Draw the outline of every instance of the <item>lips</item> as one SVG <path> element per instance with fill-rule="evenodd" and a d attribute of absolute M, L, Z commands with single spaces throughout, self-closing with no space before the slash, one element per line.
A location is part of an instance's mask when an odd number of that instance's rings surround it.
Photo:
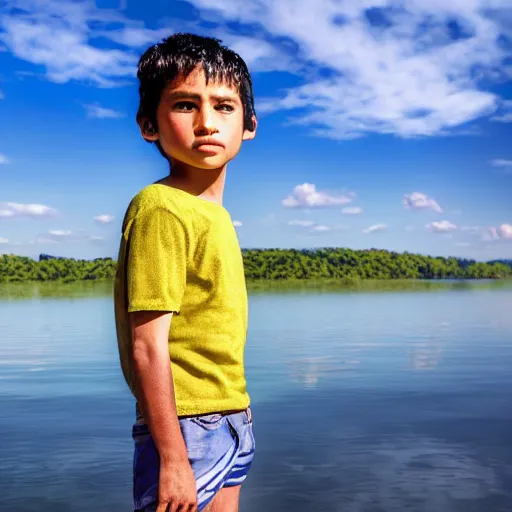
<path fill-rule="evenodd" d="M 212 139 L 203 139 L 196 141 L 193 146 L 195 150 L 204 146 L 209 146 L 224 147 L 224 145 L 220 142 L 216 140 Z"/>

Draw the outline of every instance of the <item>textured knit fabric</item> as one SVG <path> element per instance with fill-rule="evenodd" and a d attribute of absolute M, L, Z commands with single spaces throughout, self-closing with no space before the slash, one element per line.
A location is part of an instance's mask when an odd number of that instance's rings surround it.
<path fill-rule="evenodd" d="M 161 184 L 153 184 L 140 191 L 130 203 L 124 219 L 119 253 L 114 295 L 118 344 L 121 364 L 124 376 L 131 390 L 135 394 L 133 367 L 131 355 L 132 341 L 128 313 L 138 311 L 160 311 L 173 312 L 169 337 L 169 352 L 174 382 L 178 416 L 185 416 L 246 409 L 249 404 L 243 364 L 247 325 L 247 296 L 242 256 L 234 226 L 227 210 L 220 205 L 194 196 L 186 192 Z"/>

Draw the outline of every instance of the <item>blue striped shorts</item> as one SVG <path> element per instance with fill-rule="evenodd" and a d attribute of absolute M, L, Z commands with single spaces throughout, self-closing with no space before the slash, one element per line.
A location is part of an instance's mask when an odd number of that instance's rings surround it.
<path fill-rule="evenodd" d="M 244 411 L 227 415 L 215 414 L 196 417 L 183 418 L 179 420 L 190 463 L 195 476 L 198 496 L 198 511 L 203 510 L 221 488 L 240 485 L 246 478 L 254 456 L 255 442 L 252 425 L 251 408 Z M 159 459 L 158 452 L 143 418 L 139 416 L 132 430 L 132 435 L 134 442 L 133 483 L 134 511 L 139 512 L 156 510 L 158 498 Z"/>

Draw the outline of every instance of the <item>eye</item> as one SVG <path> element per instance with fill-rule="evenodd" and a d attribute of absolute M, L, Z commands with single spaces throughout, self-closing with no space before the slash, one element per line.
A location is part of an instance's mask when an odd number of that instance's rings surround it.
<path fill-rule="evenodd" d="M 182 101 L 175 103 L 173 108 L 176 110 L 186 111 L 190 111 L 194 109 L 196 106 L 193 102 L 185 101 Z"/>
<path fill-rule="evenodd" d="M 221 104 L 216 107 L 217 111 L 218 110 L 226 112 L 232 112 L 234 109 L 232 105 L 228 104 Z"/>

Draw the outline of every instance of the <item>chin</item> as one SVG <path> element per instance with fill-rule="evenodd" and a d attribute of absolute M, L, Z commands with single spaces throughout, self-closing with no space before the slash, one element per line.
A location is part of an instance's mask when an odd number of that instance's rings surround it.
<path fill-rule="evenodd" d="M 170 154 L 171 163 L 172 162 L 183 165 L 205 170 L 205 171 L 218 169 L 224 167 L 230 160 L 226 154 L 205 154 L 203 155 L 195 153 L 191 154 Z"/>
<path fill-rule="evenodd" d="M 223 167 L 229 162 L 225 158 L 211 157 L 203 157 L 205 158 L 198 159 L 190 162 L 190 165 L 195 166 L 193 167 L 200 168 L 206 170 L 215 170 Z"/>

